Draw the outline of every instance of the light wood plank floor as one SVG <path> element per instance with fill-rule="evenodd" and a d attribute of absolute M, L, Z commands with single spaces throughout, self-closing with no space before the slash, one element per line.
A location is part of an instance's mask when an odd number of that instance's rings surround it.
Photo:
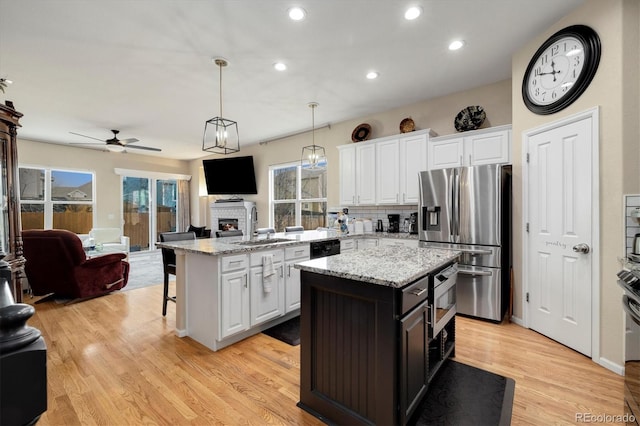
<path fill-rule="evenodd" d="M 41 329 L 48 348 L 48 410 L 39 421 L 38 425 L 113 425 L 156 424 L 161 425 L 254 424 L 317 425 L 319 421 L 297 407 L 299 379 L 299 349 L 261 334 L 214 353 L 189 338 L 178 338 L 173 334 L 175 306 L 170 303 L 166 319 L 161 316 L 161 285 L 114 294 L 67 306 L 51 301 L 36 305 L 36 313 L 28 324 Z M 459 317 L 456 330 L 456 359 L 461 362 L 512 378 L 516 381 L 512 421 L 513 425 L 561 425 L 576 424 L 576 413 L 590 413 L 594 415 L 623 415 L 623 378 L 597 365 L 587 358 L 536 333 L 513 324 L 495 324 Z M 37 300 L 25 297 L 27 304 Z"/>

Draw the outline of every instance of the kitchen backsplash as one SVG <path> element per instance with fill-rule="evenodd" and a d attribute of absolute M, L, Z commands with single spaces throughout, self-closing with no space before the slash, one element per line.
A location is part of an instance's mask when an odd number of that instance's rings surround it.
<path fill-rule="evenodd" d="M 377 207 L 373 206 L 365 207 L 348 207 L 349 211 L 348 215 L 350 219 L 361 219 L 368 218 L 372 219 L 374 230 L 378 219 L 383 221 L 384 230 L 387 230 L 389 223 L 387 215 L 390 214 L 400 214 L 400 231 L 403 232 L 403 226 L 404 220 L 409 218 L 410 214 L 418 211 L 418 205 L 412 206 L 399 206 Z"/>
<path fill-rule="evenodd" d="M 640 207 L 640 194 L 628 194 L 624 196 L 625 210 L 625 228 L 626 244 L 626 248 L 625 255 L 632 253 L 632 245 L 634 237 L 637 233 L 640 233 L 640 225 L 635 219 L 631 217 L 631 212 Z"/>

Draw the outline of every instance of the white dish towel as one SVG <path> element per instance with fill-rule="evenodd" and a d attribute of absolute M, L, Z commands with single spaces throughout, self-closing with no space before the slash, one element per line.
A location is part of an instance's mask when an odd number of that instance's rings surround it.
<path fill-rule="evenodd" d="M 275 274 L 275 269 L 273 263 L 273 254 L 262 255 L 262 264 L 263 280 L 262 278 L 263 286 L 263 291 L 266 293 L 270 293 L 272 289 L 272 284 Z"/>

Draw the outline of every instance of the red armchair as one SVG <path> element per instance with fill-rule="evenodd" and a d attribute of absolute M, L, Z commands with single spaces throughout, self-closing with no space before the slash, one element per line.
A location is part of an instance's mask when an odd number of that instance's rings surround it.
<path fill-rule="evenodd" d="M 87 258 L 80 239 L 76 234 L 66 230 L 23 230 L 22 235 L 24 256 L 26 260 L 25 267 L 26 275 L 34 295 L 53 295 L 75 299 L 85 299 L 100 296 L 125 287 L 128 281 L 129 263 L 125 261 L 126 253 L 112 253 L 91 258 Z"/>

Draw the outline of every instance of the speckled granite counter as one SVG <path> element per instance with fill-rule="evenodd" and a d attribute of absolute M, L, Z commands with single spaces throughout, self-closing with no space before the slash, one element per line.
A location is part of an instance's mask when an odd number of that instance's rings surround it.
<path fill-rule="evenodd" d="M 345 253 L 338 255 L 315 259 L 296 264 L 295 268 L 320 274 L 398 288 L 402 287 L 444 265 L 454 260 L 460 255 L 460 251 L 428 248 L 415 248 L 392 246 L 382 246 Z"/>
<path fill-rule="evenodd" d="M 307 244 L 313 241 L 320 241 L 332 239 L 387 238 L 417 240 L 417 235 L 405 233 L 379 233 L 349 234 L 345 235 L 336 233 L 333 229 L 325 231 L 310 231 L 287 233 L 277 233 L 268 235 L 260 235 L 253 243 L 250 236 L 201 239 L 160 243 L 155 243 L 159 247 L 164 247 L 191 253 L 204 254 L 214 256 L 228 254 L 253 252 L 272 247 L 282 247 Z"/>

